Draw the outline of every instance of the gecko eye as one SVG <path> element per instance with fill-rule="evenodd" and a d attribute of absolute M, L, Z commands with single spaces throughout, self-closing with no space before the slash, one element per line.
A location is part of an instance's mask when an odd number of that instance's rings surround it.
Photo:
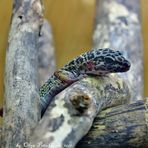
<path fill-rule="evenodd" d="M 110 63 L 108 64 L 114 63 L 114 60 L 112 58 L 108 57 L 105 58 L 106 63 Z"/>
<path fill-rule="evenodd" d="M 120 56 L 118 56 L 117 59 L 119 62 L 123 62 L 125 60 Z"/>

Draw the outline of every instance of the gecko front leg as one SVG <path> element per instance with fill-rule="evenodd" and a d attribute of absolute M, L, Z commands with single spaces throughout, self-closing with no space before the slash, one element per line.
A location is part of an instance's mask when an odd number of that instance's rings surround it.
<path fill-rule="evenodd" d="M 70 84 L 75 82 L 79 80 L 84 77 L 86 76 L 84 75 L 83 75 L 73 71 L 74 72 L 72 72 L 65 70 L 59 70 L 54 73 L 54 74 L 57 78 L 63 82 Z"/>

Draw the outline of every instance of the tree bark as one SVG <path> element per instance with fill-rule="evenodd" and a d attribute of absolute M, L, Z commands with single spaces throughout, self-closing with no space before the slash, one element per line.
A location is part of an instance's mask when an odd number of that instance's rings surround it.
<path fill-rule="evenodd" d="M 39 80 L 39 84 L 41 87 L 54 72 L 55 72 L 56 68 L 55 55 L 55 51 L 53 43 L 53 39 L 51 27 L 47 20 L 44 20 L 44 22 L 41 29 L 40 33 L 39 42 L 39 62 L 38 66 Z"/>
<path fill-rule="evenodd" d="M 131 71 L 125 76 L 128 80 L 126 84 L 119 78 L 116 75 L 107 77 L 87 78 L 75 83 L 63 91 L 54 98 L 47 111 L 35 129 L 28 144 L 39 145 L 47 145 L 58 146 L 62 148 L 65 146 L 75 147 L 77 143 L 90 129 L 97 114 L 103 109 L 113 106 L 123 104 L 129 100 L 129 91 L 127 85 L 128 83 L 131 87 L 132 91 L 132 101 L 141 99 L 143 86 L 142 68 L 142 56 L 140 32 L 139 9 L 138 5 L 139 3 L 120 0 L 101 0 L 97 2 L 98 11 L 96 22 L 96 27 L 94 35 L 94 47 L 101 48 L 107 47 L 119 49 L 128 49 L 127 54 L 131 60 L 133 66 Z M 39 0 L 20 0 L 22 1 L 14 0 L 14 5 L 12 21 L 6 60 L 6 73 L 5 86 L 6 90 L 5 97 L 4 122 L 4 147 L 10 147 L 23 146 L 30 138 L 31 129 L 35 126 L 39 118 L 39 98 L 37 90 L 37 59 L 38 45 L 37 45 L 40 33 L 40 29 L 42 24 L 42 6 Z M 113 108 L 103 112 L 105 115 L 98 119 L 94 124 L 95 130 L 92 129 L 86 137 L 79 143 L 78 147 L 100 146 L 104 147 L 109 146 L 107 142 L 111 142 L 111 146 L 136 146 L 141 144 L 141 139 L 148 134 L 144 130 L 148 127 L 145 124 L 147 120 L 146 109 L 140 112 L 138 107 L 135 105 L 123 106 L 119 108 Z M 137 119 L 142 119 L 142 127 Z M 142 131 L 139 136 L 137 133 L 137 129 Z M 130 141 L 125 138 L 129 133 Z M 122 145 L 124 140 L 127 145 Z M 128 132 L 129 127 L 130 128 L 134 129 Z M 135 111 L 138 111 L 135 118 Z M 101 142 L 97 142 L 98 138 Z M 87 145 L 90 141 L 91 145 Z M 135 78 L 139 81 L 134 81 Z"/>
<path fill-rule="evenodd" d="M 37 145 L 44 146 L 42 145 L 63 148 L 69 146 L 70 148 L 74 148 L 76 144 L 89 130 L 92 125 L 93 121 L 99 111 L 100 112 L 103 108 L 117 105 L 126 103 L 130 97 L 129 92 L 127 85 L 123 82 L 121 78 L 112 75 L 110 76 L 93 78 L 87 78 L 80 80 L 64 90 L 55 97 L 48 108 L 43 117 L 35 129 L 31 138 L 30 144 L 36 147 Z"/>
<path fill-rule="evenodd" d="M 40 0 L 14 0 L 13 5 L 13 12 L 10 32 L 8 42 L 8 48 L 6 54 L 6 65 L 5 72 L 6 70 L 5 81 L 5 95 L 4 114 L 4 118 L 3 147 L 6 148 L 14 147 L 18 147 L 28 141 L 31 130 L 36 124 L 40 118 L 39 102 L 39 98 L 37 84 L 37 78 L 38 48 L 38 44 L 40 29 L 43 21 L 42 10 L 42 5 Z"/>
<path fill-rule="evenodd" d="M 140 5 L 138 0 L 134 1 L 122 0 L 97 0 L 96 7 L 96 18 L 94 34 L 93 39 L 94 44 L 94 48 L 104 48 L 108 47 L 113 48 L 119 50 L 123 50 L 123 52 L 127 54 L 131 62 L 131 68 L 127 73 L 120 75 L 126 80 L 126 84 L 130 86 L 131 94 L 130 102 L 136 101 L 143 98 L 143 51 L 141 37 L 140 9 Z M 108 148 L 117 147 L 143 147 L 148 144 L 147 141 L 147 113 L 146 104 L 142 103 L 144 101 L 140 101 L 133 104 L 120 106 L 120 107 L 111 108 L 97 115 L 97 117 L 93 124 L 92 128 L 89 132 L 80 142 L 77 146 L 79 148 L 85 147 L 86 148 L 92 147 L 94 148 L 103 147 Z"/>
<path fill-rule="evenodd" d="M 142 100 L 141 100 L 134 103 L 128 105 L 124 105 L 117 107 L 110 108 L 103 111 L 99 114 L 95 120 L 93 125 L 89 133 L 81 140 L 77 146 L 77 148 L 84 148 L 82 147 L 89 148 L 96 148 L 100 147 L 105 148 L 128 148 L 126 147 L 133 148 L 144 148 L 148 147 L 148 131 L 147 133 L 148 127 L 147 123 L 148 119 L 148 111 L 147 106 L 148 108 L 148 102 L 146 102 Z"/>
<path fill-rule="evenodd" d="M 102 48 L 109 47 L 113 49 L 122 50 L 124 52 L 131 62 L 131 69 L 124 75 L 122 75 L 125 79 L 131 88 L 131 100 L 132 102 L 140 99 L 143 99 L 143 51 L 141 33 L 140 7 L 140 1 L 138 0 L 133 1 L 127 0 L 97 0 L 96 5 L 96 17 L 94 34 L 93 39 L 94 47 L 97 48 Z"/>

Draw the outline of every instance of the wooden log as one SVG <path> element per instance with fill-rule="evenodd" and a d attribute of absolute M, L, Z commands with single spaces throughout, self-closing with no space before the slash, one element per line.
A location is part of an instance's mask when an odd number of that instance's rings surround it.
<path fill-rule="evenodd" d="M 42 86 L 49 77 L 54 73 L 56 69 L 55 56 L 55 51 L 53 43 L 53 39 L 51 26 L 46 19 L 45 21 L 44 19 L 44 22 L 41 29 L 40 33 L 39 42 L 39 60 L 38 65 L 39 81 L 39 85 Z"/>
<path fill-rule="evenodd" d="M 134 1 L 122 0 L 97 0 L 96 5 L 96 18 L 94 34 L 93 39 L 93 43 L 95 48 L 99 48 L 108 47 L 124 51 L 127 55 L 131 62 L 131 69 L 126 73 L 122 76 L 126 82 L 130 86 L 131 92 L 131 96 L 130 100 L 131 102 L 139 100 L 143 98 L 143 51 L 141 37 L 141 32 L 140 9 L 140 3 L 138 0 Z M 144 103 L 140 104 L 141 101 L 134 104 L 126 105 L 115 108 L 111 108 L 105 111 L 98 115 L 94 123 L 93 122 L 93 127 L 89 132 L 80 142 L 77 146 L 79 148 L 86 147 L 84 148 L 91 147 L 95 148 L 102 147 L 135 147 L 145 147 L 147 144 L 147 110 Z"/>
<path fill-rule="evenodd" d="M 123 51 L 129 59 L 131 62 L 131 69 L 124 75 L 122 75 L 127 82 L 128 84 L 131 88 L 131 100 L 132 102 L 143 98 L 143 51 L 141 33 L 141 29 L 140 8 L 140 1 L 138 0 L 131 1 L 129 0 L 97 0 L 96 3 L 96 13 L 95 28 L 93 38 L 93 43 L 95 48 L 102 48 L 109 47 L 112 49 L 123 50 Z"/>
<path fill-rule="evenodd" d="M 87 135 L 79 142 L 76 148 L 84 148 L 82 147 L 89 148 L 96 148 L 100 147 L 105 148 L 144 148 L 148 147 L 148 131 L 147 133 L 148 126 L 147 121 L 148 123 L 148 111 L 147 106 L 148 108 L 148 103 L 142 100 L 128 105 L 122 105 L 118 107 L 115 107 L 107 109 L 103 111 L 97 116 L 91 129 Z"/>
<path fill-rule="evenodd" d="M 40 31 L 39 37 L 39 41 L 38 45 L 39 47 L 38 54 L 39 52 L 38 59 L 38 72 L 39 76 L 38 77 L 38 81 L 39 87 L 43 85 L 51 75 L 55 72 L 56 68 L 55 58 L 55 54 L 54 50 L 55 51 L 53 43 L 53 38 L 52 34 L 51 27 L 47 20 L 44 19 L 44 21 Z M 3 117 L 3 108 L 0 108 L 0 116 Z"/>
<path fill-rule="evenodd" d="M 6 70 L 5 81 L 5 92 L 4 119 L 4 123 L 3 128 L 4 126 L 3 139 L 3 147 L 6 148 L 14 147 L 18 147 L 28 140 L 31 130 L 36 124 L 40 118 L 39 102 L 39 98 L 37 84 L 37 78 L 38 45 L 39 35 L 41 26 L 43 21 L 42 12 L 42 5 L 40 0 L 25 0 L 17 1 L 19 0 L 14 0 L 13 5 L 13 12 L 10 32 L 8 42 L 8 47 L 6 55 L 6 65 L 5 72 Z"/>
<path fill-rule="evenodd" d="M 43 117 L 35 129 L 32 135 L 31 139 L 30 144 L 36 147 L 37 145 L 44 146 L 50 146 L 62 148 L 66 147 L 74 148 L 76 144 L 89 130 L 92 125 L 94 119 L 97 114 L 104 108 L 121 104 L 123 104 L 128 101 L 130 96 L 129 94 L 129 90 L 126 84 L 121 80 L 123 79 L 113 75 L 108 76 L 100 77 L 94 77 L 86 78 L 74 83 L 69 87 L 64 90 L 55 97 L 46 111 Z"/>

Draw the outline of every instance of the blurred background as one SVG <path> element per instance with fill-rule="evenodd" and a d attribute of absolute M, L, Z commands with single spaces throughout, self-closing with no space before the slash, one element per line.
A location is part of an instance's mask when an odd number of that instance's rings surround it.
<path fill-rule="evenodd" d="M 44 0 L 45 12 L 44 11 L 45 16 L 50 22 L 52 26 L 53 35 L 54 39 L 54 44 L 56 51 L 56 58 L 57 68 L 59 68 L 71 59 L 85 51 L 91 49 L 92 45 L 92 40 L 93 26 L 95 15 L 95 0 L 48 0 Z M 5 54 L 7 45 L 8 31 L 9 31 L 12 6 L 12 1 L 8 0 L 0 0 L 0 23 L 1 21 L 0 28 L 0 107 L 2 107 L 2 103 L 4 92 L 4 86 L 3 82 L 4 78 Z M 145 2 L 145 0 L 141 0 L 141 14 L 142 26 L 142 30 L 144 49 L 144 97 L 148 96 L 148 59 L 148 40 L 147 42 L 148 36 L 148 6 Z"/>

